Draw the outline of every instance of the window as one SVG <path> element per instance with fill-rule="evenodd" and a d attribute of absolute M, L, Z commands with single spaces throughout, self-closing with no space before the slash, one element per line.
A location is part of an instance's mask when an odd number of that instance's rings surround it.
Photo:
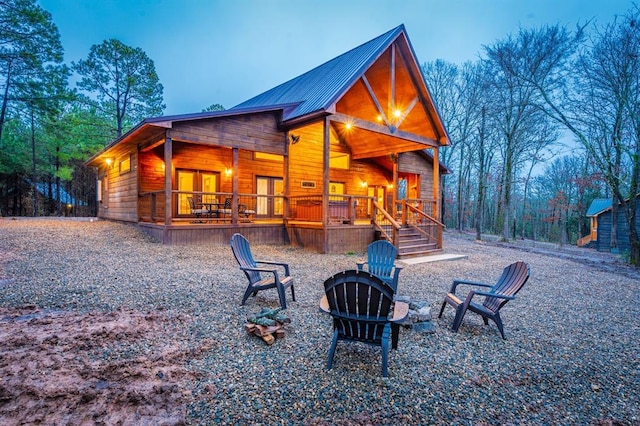
<path fill-rule="evenodd" d="M 257 197 L 256 214 L 262 217 L 271 217 L 282 216 L 283 212 L 283 200 L 282 196 L 284 192 L 284 184 L 282 179 L 278 177 L 272 177 L 260 176 L 256 178 L 256 188 L 257 194 L 262 195 Z"/>
<path fill-rule="evenodd" d="M 266 153 L 262 152 L 254 152 L 254 159 L 259 160 L 264 160 L 278 162 L 282 162 L 284 161 L 284 157 L 282 155 Z"/>
<path fill-rule="evenodd" d="M 219 173 L 215 172 L 210 172 L 187 170 L 177 170 L 178 198 L 178 202 L 177 211 L 178 215 L 188 215 L 192 212 L 188 201 L 188 197 L 192 197 L 199 202 L 216 202 L 216 194 L 209 194 L 218 191 Z M 202 192 L 202 194 L 194 194 L 194 192 Z"/>
<path fill-rule="evenodd" d="M 331 151 L 330 154 L 330 160 L 329 162 L 330 168 L 337 169 L 342 169 L 347 170 L 349 169 L 350 157 L 348 153 L 346 153 Z"/>
<path fill-rule="evenodd" d="M 121 160 L 119 164 L 119 173 L 122 174 L 130 172 L 131 168 L 131 157 L 129 154 L 125 159 Z"/>

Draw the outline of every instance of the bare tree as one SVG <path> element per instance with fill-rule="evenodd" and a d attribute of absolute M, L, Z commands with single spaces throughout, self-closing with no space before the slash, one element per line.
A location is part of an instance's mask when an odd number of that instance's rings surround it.
<path fill-rule="evenodd" d="M 492 115 L 501 135 L 500 145 L 502 157 L 502 204 L 501 208 L 502 238 L 507 241 L 511 235 L 510 226 L 515 224 L 514 208 L 512 198 L 516 178 L 525 162 L 531 160 L 528 154 L 554 142 L 552 128 L 547 117 L 536 107 L 538 93 L 534 86 L 520 76 L 529 65 L 529 32 L 521 29 L 516 37 L 510 36 L 505 39 L 485 48 L 487 55 L 487 64 L 491 71 L 487 73 L 495 99 Z"/>
<path fill-rule="evenodd" d="M 584 27 L 578 27 L 574 35 L 565 29 L 557 26 L 530 33 L 530 60 L 527 68 L 511 71 L 535 86 L 545 103 L 540 106 L 550 116 L 568 128 L 589 153 L 613 193 L 614 201 L 613 218 L 617 217 L 615 209 L 619 205 L 623 210 L 629 231 L 630 253 L 630 263 L 640 266 L 640 242 L 636 225 L 636 217 L 640 176 L 640 31 L 639 24 L 640 10 L 635 4 L 624 17 L 615 20 L 589 37 L 591 44 L 578 51 L 584 36 Z"/>

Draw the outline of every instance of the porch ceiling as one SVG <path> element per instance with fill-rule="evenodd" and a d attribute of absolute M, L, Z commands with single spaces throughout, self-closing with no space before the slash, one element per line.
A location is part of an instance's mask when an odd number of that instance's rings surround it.
<path fill-rule="evenodd" d="M 340 114 L 335 114 L 330 117 L 332 127 L 335 133 L 341 141 L 348 146 L 351 152 L 351 156 L 354 160 L 378 157 L 405 152 L 420 150 L 440 146 L 438 142 L 432 139 L 396 129 L 392 132 L 388 127 Z"/>

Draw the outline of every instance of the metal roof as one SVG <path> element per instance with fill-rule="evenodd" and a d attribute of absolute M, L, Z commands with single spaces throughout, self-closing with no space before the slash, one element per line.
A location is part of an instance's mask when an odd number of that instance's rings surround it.
<path fill-rule="evenodd" d="M 405 31 L 403 24 L 303 74 L 293 79 L 252 98 L 230 109 L 231 112 L 236 109 L 254 107 L 264 107 L 269 105 L 290 104 L 296 104 L 296 107 L 286 110 L 283 117 L 284 121 L 307 115 L 316 112 L 325 110 L 370 67 L 373 63 L 398 36 Z"/>
<path fill-rule="evenodd" d="M 596 216 L 611 208 L 612 206 L 612 198 L 606 199 L 594 199 L 591 204 L 587 211 L 586 215 L 587 217 Z"/>

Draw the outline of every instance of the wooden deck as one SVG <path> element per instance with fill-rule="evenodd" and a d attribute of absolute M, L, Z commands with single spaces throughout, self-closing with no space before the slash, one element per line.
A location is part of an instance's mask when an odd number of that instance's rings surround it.
<path fill-rule="evenodd" d="M 164 244 L 177 245 L 189 245 L 200 246 L 204 245 L 219 246 L 227 246 L 233 234 L 237 232 L 242 234 L 253 244 L 278 245 L 290 245 L 322 253 L 365 252 L 368 244 L 374 240 L 374 229 L 370 222 L 357 223 L 353 225 L 345 224 L 333 224 L 323 227 L 320 222 L 290 221 L 286 225 L 280 220 L 266 220 L 235 224 L 225 223 L 194 223 L 190 220 L 174 221 L 171 225 L 166 226 L 162 223 L 139 222 L 138 225 L 141 230 Z"/>

